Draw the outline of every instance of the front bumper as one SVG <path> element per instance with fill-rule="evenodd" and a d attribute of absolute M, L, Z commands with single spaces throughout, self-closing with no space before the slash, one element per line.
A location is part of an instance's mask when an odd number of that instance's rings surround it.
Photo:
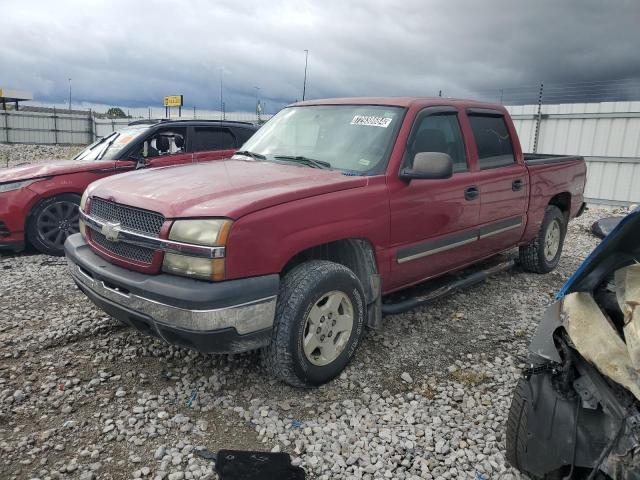
<path fill-rule="evenodd" d="M 76 284 L 96 305 L 115 318 L 143 332 L 160 338 L 169 343 L 186 346 L 205 353 L 233 353 L 257 349 L 269 343 L 274 319 L 279 280 L 278 274 L 215 283 L 202 281 L 165 274 L 147 275 L 125 269 L 107 262 L 92 251 L 80 234 L 69 236 L 65 244 L 65 251 L 70 270 Z"/>

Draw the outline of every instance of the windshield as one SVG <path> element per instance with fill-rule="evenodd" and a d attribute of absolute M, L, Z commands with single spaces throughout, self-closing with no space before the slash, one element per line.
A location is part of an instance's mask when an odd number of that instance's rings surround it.
<path fill-rule="evenodd" d="M 129 126 L 100 139 L 87 147 L 76 156 L 74 160 L 90 161 L 95 160 L 112 160 L 118 158 L 122 151 L 141 135 L 149 129 L 149 125 L 141 125 L 137 126 Z"/>
<path fill-rule="evenodd" d="M 250 157 L 278 161 L 294 161 L 311 166 L 322 166 L 360 174 L 371 174 L 380 172 L 385 166 L 394 139 L 402 118 L 403 108 L 397 107 L 362 105 L 317 105 L 311 106 L 290 107 L 281 111 L 268 122 L 247 141 L 240 150 Z"/>

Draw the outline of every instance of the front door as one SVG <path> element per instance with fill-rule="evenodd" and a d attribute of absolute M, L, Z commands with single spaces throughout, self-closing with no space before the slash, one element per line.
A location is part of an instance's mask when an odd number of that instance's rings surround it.
<path fill-rule="evenodd" d="M 168 127 L 157 130 L 146 139 L 142 143 L 139 154 L 144 158 L 146 166 L 151 168 L 176 165 L 184 164 L 193 162 L 193 154 L 186 149 L 187 143 L 187 127 Z"/>
<path fill-rule="evenodd" d="M 450 179 L 405 181 L 393 178 L 389 185 L 391 219 L 392 271 L 391 282 L 384 286 L 386 290 L 403 287 L 437 275 L 470 261 L 479 255 L 475 246 L 481 201 L 473 193 L 475 186 L 475 173 L 470 171 L 469 157 L 461 131 L 458 110 L 452 107 L 431 107 L 423 110 L 417 115 L 408 141 L 403 166 L 410 166 L 417 152 L 442 152 L 450 155 L 454 163 L 454 174 Z"/>

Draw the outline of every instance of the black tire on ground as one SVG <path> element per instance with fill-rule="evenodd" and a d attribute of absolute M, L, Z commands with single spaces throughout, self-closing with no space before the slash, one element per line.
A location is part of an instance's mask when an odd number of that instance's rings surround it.
<path fill-rule="evenodd" d="M 523 472 L 521 460 L 527 448 L 528 405 L 526 399 L 527 381 L 522 377 L 518 382 L 514 391 L 507 421 L 506 430 L 506 458 L 510 465 Z"/>
<path fill-rule="evenodd" d="M 567 221 L 565 216 L 557 206 L 550 205 L 546 207 L 544 218 L 541 226 L 536 236 L 530 244 L 519 247 L 519 261 L 523 269 L 530 272 L 539 273 L 547 273 L 553 270 L 558 265 L 562 252 L 563 245 L 567 230 Z M 547 242 L 554 233 L 558 233 L 557 244 L 557 250 L 555 250 L 555 255 L 548 256 Z"/>
<path fill-rule="evenodd" d="M 528 389 L 527 380 L 521 378 L 518 382 L 514 391 L 507 421 L 506 428 L 506 458 L 510 465 L 526 475 L 532 480 L 561 480 L 565 473 L 562 469 L 546 473 L 542 478 L 527 471 L 524 467 L 522 461 L 527 450 L 528 440 L 527 441 L 528 429 Z"/>
<path fill-rule="evenodd" d="M 365 327 L 365 298 L 360 281 L 352 271 L 343 265 L 323 260 L 314 260 L 298 265 L 285 275 L 281 282 L 271 342 L 262 352 L 262 363 L 272 376 L 290 385 L 297 387 L 313 387 L 326 383 L 341 373 L 353 356 L 363 335 Z M 350 303 L 352 315 L 352 327 L 347 341 L 343 340 L 347 334 L 335 334 L 334 345 L 338 339 L 338 335 L 346 335 L 341 341 L 344 347 L 334 360 L 324 365 L 313 364 L 305 352 L 303 341 L 309 336 L 309 330 L 305 330 L 311 310 L 322 302 L 322 298 L 336 293 L 343 298 L 342 302 Z"/>
<path fill-rule="evenodd" d="M 46 254 L 60 256 L 64 255 L 63 243 L 69 235 L 78 232 L 79 206 L 81 197 L 77 194 L 67 193 L 41 200 L 32 210 L 27 221 L 27 240 L 39 251 Z"/>

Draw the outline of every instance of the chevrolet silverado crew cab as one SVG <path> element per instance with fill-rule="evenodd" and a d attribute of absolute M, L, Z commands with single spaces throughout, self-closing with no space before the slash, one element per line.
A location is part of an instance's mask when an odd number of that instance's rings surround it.
<path fill-rule="evenodd" d="M 69 235 L 78 232 L 78 206 L 83 192 L 90 183 L 101 178 L 137 169 L 204 162 L 228 157 L 254 133 L 258 127 L 248 122 L 151 120 L 138 120 L 88 146 L 71 160 L 55 161 L 0 170 L 0 250 L 21 251 L 27 242 L 42 252 L 53 255 L 64 255 L 64 242 Z"/>
<path fill-rule="evenodd" d="M 531 272 L 550 272 L 559 262 L 568 221 L 582 211 L 586 169 L 582 157 L 524 156 L 512 121 L 503 106 L 470 101 L 435 98 L 360 98 L 307 101 L 286 107 L 263 126 L 231 159 L 209 163 L 133 172 L 92 183 L 80 202 L 80 234 L 70 236 L 64 244 L 69 267 L 77 285 L 93 302 L 115 318 L 170 343 L 187 346 L 203 352 L 224 353 L 261 349 L 265 366 L 276 377 L 294 386 L 314 386 L 328 381 L 340 373 L 353 356 L 367 326 L 378 326 L 382 315 L 382 296 L 464 267 L 518 246 L 522 266 Z"/>

